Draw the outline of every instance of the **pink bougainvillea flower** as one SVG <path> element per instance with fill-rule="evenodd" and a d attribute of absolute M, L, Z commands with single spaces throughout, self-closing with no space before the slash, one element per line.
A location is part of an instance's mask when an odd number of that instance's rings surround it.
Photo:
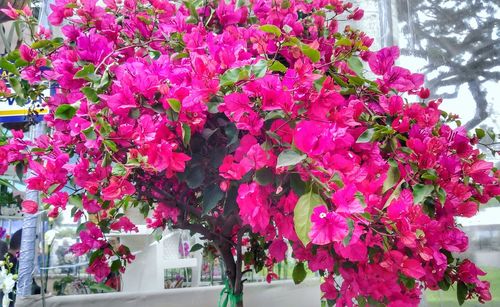
<path fill-rule="evenodd" d="M 373 73 L 379 75 L 383 75 L 391 69 L 394 65 L 395 61 L 399 56 L 399 48 L 395 46 L 391 47 L 384 48 L 377 52 L 371 53 L 368 59 L 368 63 Z"/>
<path fill-rule="evenodd" d="M 160 203 L 154 210 L 151 218 L 146 218 L 147 226 L 150 228 L 155 228 L 164 227 L 167 221 L 172 221 L 173 223 L 177 223 L 178 218 L 180 211 L 179 209 L 173 206 L 170 206 L 164 203 Z"/>
<path fill-rule="evenodd" d="M 103 257 L 98 257 L 91 262 L 86 270 L 87 273 L 92 274 L 97 282 L 101 282 L 107 278 L 111 272 L 111 270 L 105 258 Z"/>
<path fill-rule="evenodd" d="M 381 262 L 381 266 L 390 271 L 396 271 L 401 270 L 402 273 L 408 276 L 416 279 L 420 279 L 425 275 L 425 271 L 421 264 L 418 260 L 412 259 L 400 252 L 396 250 L 391 250 L 386 256 L 385 261 Z"/>
<path fill-rule="evenodd" d="M 379 102 L 384 111 L 388 114 L 393 116 L 401 113 L 403 109 L 403 100 L 402 96 L 394 95 L 388 98 L 385 96 L 381 96 Z"/>
<path fill-rule="evenodd" d="M 253 231 L 258 232 L 264 232 L 270 221 L 268 195 L 268 191 L 260 186 L 256 183 L 249 184 L 241 184 L 238 191 L 237 203 L 240 209 L 239 213 L 242 219 L 248 224 L 252 226 Z"/>
<path fill-rule="evenodd" d="M 335 266 L 334 265 L 334 259 L 332 254 L 328 249 L 322 248 L 318 248 L 315 253 L 314 258 L 311 254 L 306 257 L 308 260 L 308 267 L 311 271 L 315 272 L 321 270 L 325 271 L 330 269 Z"/>
<path fill-rule="evenodd" d="M 334 277 L 332 275 L 328 275 L 330 276 L 326 277 L 320 287 L 321 292 L 323 292 L 323 298 L 327 299 L 328 300 L 333 300 L 337 299 L 340 294 L 338 289 L 336 288 L 335 283 Z"/>
<path fill-rule="evenodd" d="M 81 231 L 79 236 L 82 242 L 74 244 L 71 248 L 71 250 L 75 255 L 79 256 L 83 255 L 89 251 L 103 247 L 107 244 L 102 232 L 95 224 L 90 222 L 86 223 L 86 229 Z"/>
<path fill-rule="evenodd" d="M 474 263 L 467 259 L 466 259 L 459 265 L 458 270 L 458 276 L 461 281 L 468 283 L 474 284 L 479 282 L 479 277 L 477 276 L 482 276 L 486 275 L 486 273 L 478 268 Z"/>
<path fill-rule="evenodd" d="M 329 211 L 325 206 L 322 205 L 315 208 L 311 217 L 312 226 L 311 227 L 311 231 L 309 233 L 309 237 L 313 244 L 321 245 L 325 245 L 333 242 L 337 242 L 341 241 L 345 238 L 348 233 L 348 228 L 347 223 L 345 218 L 334 212 Z"/>
<path fill-rule="evenodd" d="M 43 199 L 43 202 L 52 206 L 55 207 L 59 208 L 63 210 L 66 209 L 66 206 L 68 202 L 69 197 L 68 193 L 64 192 L 57 192 L 48 197 Z"/>
<path fill-rule="evenodd" d="M 22 206 L 22 210 L 24 213 L 33 214 L 37 213 L 38 211 L 38 203 L 34 201 L 30 200 L 24 200 L 21 205 Z"/>
<path fill-rule="evenodd" d="M 67 4 L 76 4 L 76 0 L 56 0 L 54 4 L 50 4 L 50 9 L 51 7 L 52 12 L 49 16 L 49 20 L 52 25 L 59 25 L 62 23 L 63 19 L 69 17 L 73 15 L 73 9 Z"/>
<path fill-rule="evenodd" d="M 20 55 L 21 58 L 27 62 L 31 62 L 36 58 L 37 54 L 37 52 L 33 49 L 24 44 L 22 44 L 19 49 Z"/>
<path fill-rule="evenodd" d="M 88 198 L 85 194 L 82 199 L 82 203 L 83 207 L 88 213 L 93 214 L 98 213 L 102 208 L 100 204 L 99 204 L 97 200 Z"/>
<path fill-rule="evenodd" d="M 421 74 L 412 74 L 409 70 L 396 66 L 394 66 L 388 71 L 383 75 L 383 79 L 380 84 L 385 88 L 392 88 L 396 90 L 401 92 L 405 92 L 415 90 L 419 88 L 423 85 L 424 81 L 424 76 Z"/>
<path fill-rule="evenodd" d="M 479 160 L 474 163 L 468 167 L 467 167 L 466 171 L 476 182 L 481 183 L 487 183 L 491 182 L 490 172 L 493 166 L 493 164 L 494 163 L 481 160 Z"/>
<path fill-rule="evenodd" d="M 128 181 L 122 178 L 116 177 L 112 177 L 108 186 L 102 190 L 102 198 L 105 200 L 113 200 L 120 199 L 124 196 L 133 194 L 135 191 L 135 187 Z"/>
<path fill-rule="evenodd" d="M 7 2 L 7 4 L 8 8 L 0 9 L 0 11 L 4 13 L 6 15 L 12 19 L 17 19 L 19 16 L 19 14 L 17 10 L 12 6 L 11 2 Z"/>
<path fill-rule="evenodd" d="M 332 197 L 333 202 L 337 207 L 336 213 L 346 213 L 351 214 L 358 213 L 362 213 L 364 210 L 363 206 L 358 198 L 355 197 L 355 193 L 357 192 L 356 186 L 351 184 L 352 185 L 348 185 L 334 193 Z"/>
<path fill-rule="evenodd" d="M 468 246 L 468 238 L 464 232 L 459 229 L 455 227 L 455 228 L 449 230 L 441 234 L 442 236 L 443 243 L 443 247 L 447 250 L 451 252 L 462 252 L 466 250 Z"/>
<path fill-rule="evenodd" d="M 478 294 L 479 298 L 479 302 L 483 303 L 487 301 L 491 301 L 492 300 L 492 296 L 490 290 L 490 282 L 486 281 L 480 281 L 476 283 L 475 282 L 475 287 L 474 291 Z"/>
<path fill-rule="evenodd" d="M 273 241 L 269 247 L 269 253 L 272 258 L 277 262 L 280 262 L 284 260 L 286 255 L 287 248 L 288 248 L 286 243 L 282 240 L 278 239 Z"/>
<path fill-rule="evenodd" d="M 234 156 L 230 155 L 224 157 L 223 161 L 219 169 L 221 177 L 228 179 L 241 180 L 247 172 L 247 168 L 242 165 L 241 164 L 234 161 Z"/>
<path fill-rule="evenodd" d="M 413 196 L 411 191 L 407 190 L 403 190 L 401 193 L 399 198 L 391 202 L 387 209 L 387 215 L 390 219 L 395 220 L 404 217 L 406 212 L 408 212 L 409 207 L 413 205 Z"/>
<path fill-rule="evenodd" d="M 294 136 L 294 142 L 298 149 L 302 151 L 311 156 L 319 155 L 330 149 L 332 142 L 331 136 L 327 134 L 328 125 L 321 123 L 310 121 L 306 121 L 302 121 L 296 126 Z"/>
<path fill-rule="evenodd" d="M 134 224 L 132 223 L 128 217 L 123 216 L 119 218 L 119 220 L 111 224 L 110 227 L 113 230 L 117 231 L 134 232 L 138 232 L 138 227 Z"/>
<path fill-rule="evenodd" d="M 30 5 L 26 5 L 22 8 L 22 12 L 23 12 L 25 16 L 31 17 L 32 16 L 32 12 L 29 6 Z"/>

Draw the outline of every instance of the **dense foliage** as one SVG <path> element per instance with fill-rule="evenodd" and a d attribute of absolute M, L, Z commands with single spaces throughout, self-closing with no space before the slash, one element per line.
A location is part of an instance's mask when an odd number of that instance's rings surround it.
<path fill-rule="evenodd" d="M 267 269 L 269 281 L 274 278 L 273 265 L 285 260 L 288 248 L 298 263 L 293 273 L 296 283 L 304 279 L 306 267 L 323 275 L 321 290 L 328 303 L 343 306 L 360 305 L 417 306 L 424 288 L 448 290 L 452 284 L 457 284 L 459 303 L 476 296 L 481 301 L 490 300 L 489 283 L 478 278 L 485 274 L 470 261 L 457 258 L 457 253 L 467 250 L 468 238 L 456 225 L 455 216 L 473 217 L 480 205 L 499 195 L 498 174 L 474 146 L 485 132 L 470 137 L 454 115 L 439 110 L 440 99 L 428 101 L 429 91 L 422 87 L 425 77 L 395 65 L 400 52 L 394 47 L 369 52 L 373 39 L 348 26 L 339 30 L 339 20 L 359 20 L 364 12 L 341 0 L 289 0 L 187 1 L 180 3 L 160 0 L 124 1 L 104 0 L 105 7 L 96 6 L 96 0 L 56 0 L 49 19 L 54 26 L 62 25 L 63 38 L 53 38 L 44 27 L 32 35 L 32 41 L 0 60 L 0 67 L 10 72 L 9 85 L 0 84 L 2 95 L 22 103 L 41 94 L 49 86 L 57 84 L 57 93 L 47 100 L 49 134 L 28 142 L 18 130 L 0 149 L 0 172 L 5 172 L 9 164 L 35 172 L 26 181 L 28 188 L 40 191 L 50 216 L 55 217 L 71 203 L 73 217 L 86 221 L 79 230 L 80 241 L 71 248 L 76 255 L 92 254 L 88 271 L 101 281 L 112 271 L 122 270 L 134 257 L 125 245 L 113 250 L 105 238 L 110 231 L 138 231 L 125 213 L 132 207 L 139 208 L 157 234 L 167 227 L 187 229 L 204 236 L 224 259 L 232 295 L 241 297 L 245 271 Z M 7 14 L 32 23 L 29 12 L 10 9 Z M 39 208 L 25 202 L 25 211 L 33 213 Z M 370 68 L 375 82 L 364 76 Z"/>

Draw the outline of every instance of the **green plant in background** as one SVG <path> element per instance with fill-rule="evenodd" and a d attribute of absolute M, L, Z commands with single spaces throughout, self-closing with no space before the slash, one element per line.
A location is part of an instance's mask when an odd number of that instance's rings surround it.
<path fill-rule="evenodd" d="M 67 275 L 60 279 L 55 281 L 53 287 L 54 291 L 56 295 L 82 294 L 90 294 L 101 293 L 116 292 L 113 288 L 109 287 L 102 283 L 98 283 L 93 280 L 89 278 L 84 278 L 76 277 L 71 275 Z"/>
<path fill-rule="evenodd" d="M 12 192 L 7 185 L 1 185 L 0 188 L 0 206 L 4 207 L 5 206 L 10 206 L 14 205 L 19 207 L 20 209 L 21 207 L 22 198 L 18 195 L 14 196 L 13 190 Z"/>

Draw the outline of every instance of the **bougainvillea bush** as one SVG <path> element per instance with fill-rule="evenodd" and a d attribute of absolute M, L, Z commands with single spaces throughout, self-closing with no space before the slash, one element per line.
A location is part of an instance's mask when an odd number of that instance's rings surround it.
<path fill-rule="evenodd" d="M 326 302 L 340 306 L 364 305 L 417 306 L 425 289 L 457 289 L 460 304 L 466 299 L 490 300 L 489 283 L 479 278 L 485 274 L 470 261 L 458 257 L 468 247 L 468 238 L 455 221 L 456 216 L 472 217 L 480 205 L 499 195 L 499 174 L 474 146 L 485 131 L 471 137 L 454 115 L 439 110 L 440 100 L 429 100 L 429 91 L 423 87 L 424 76 L 395 65 L 399 52 L 395 46 L 372 52 L 368 50 L 374 40 L 348 26 L 340 30 L 339 21 L 361 19 L 364 11 L 340 0 L 288 0 L 188 1 L 181 3 L 160 0 L 122 1 L 104 0 L 105 7 L 97 6 L 95 0 L 55 0 L 49 20 L 55 26 L 61 26 L 63 37 L 53 37 L 44 27 L 32 33 L 32 41 L 1 60 L 1 67 L 10 72 L 9 87 L 1 83 L 2 95 L 23 103 L 29 97 L 36 97 L 49 86 L 57 86 L 57 93 L 45 102 L 51 113 L 44 117 L 51 133 L 28 142 L 18 130 L 0 150 L 0 172 L 4 172 L 11 163 L 35 173 L 25 181 L 29 189 L 38 190 L 51 217 L 55 217 L 71 203 L 73 217 L 84 222 L 79 230 L 80 241 L 71 248 L 76 255 L 91 254 L 88 271 L 101 281 L 112 271 L 122 271 L 134 257 L 125 245 L 113 250 L 105 238 L 110 231 L 138 231 L 125 212 L 134 206 L 144 214 L 148 226 L 160 234 L 165 227 L 185 229 L 202 235 L 224 259 L 231 303 L 242 306 L 241 296 L 246 272 L 266 268 L 268 282 L 277 277 L 272 268 L 289 253 L 298 261 L 293 274 L 297 284 L 305 278 L 305 266 L 322 276 L 321 291 Z M 7 10 L 10 16 L 33 23 L 29 11 Z M 25 202 L 26 212 L 37 212 L 36 204 Z"/>

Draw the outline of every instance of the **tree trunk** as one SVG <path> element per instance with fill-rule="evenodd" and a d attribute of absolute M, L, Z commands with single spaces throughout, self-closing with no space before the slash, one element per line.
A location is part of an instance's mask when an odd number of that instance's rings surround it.
<path fill-rule="evenodd" d="M 7 8 L 8 8 L 8 3 L 11 3 L 12 6 L 17 9 L 21 9 L 30 2 L 28 1 L 30 0 L 0 0 L 0 9 Z M 0 12 L 0 23 L 3 23 L 12 19 L 2 12 Z"/>
<path fill-rule="evenodd" d="M 243 285 L 241 267 L 242 260 L 241 253 L 241 246 L 238 246 L 237 251 L 236 260 L 235 260 L 231 250 L 231 246 L 224 243 L 218 246 L 218 248 L 224 262 L 226 271 L 226 275 L 229 283 L 229 292 L 230 290 L 229 298 L 236 298 L 236 300 L 229 299 L 229 303 L 226 307 L 243 307 L 243 301 L 242 297 L 243 293 Z"/>

